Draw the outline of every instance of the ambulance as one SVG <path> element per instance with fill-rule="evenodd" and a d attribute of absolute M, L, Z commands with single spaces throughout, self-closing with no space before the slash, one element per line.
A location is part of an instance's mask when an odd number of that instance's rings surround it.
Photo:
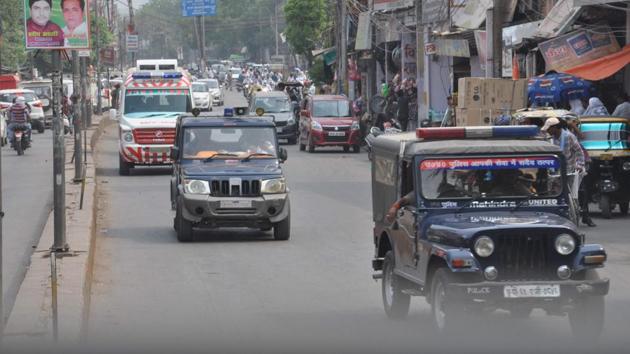
<path fill-rule="evenodd" d="M 124 176 L 129 175 L 132 169 L 137 166 L 167 165 L 171 164 L 170 151 L 175 139 L 175 129 L 178 116 L 183 113 L 191 112 L 194 107 L 194 103 L 192 99 L 191 78 L 187 72 L 172 64 L 172 61 L 160 60 L 151 61 L 143 60 L 137 64 L 137 67 L 130 70 L 126 79 L 123 84 L 120 99 L 120 111 L 118 112 L 120 145 L 119 154 L 119 174 Z M 163 70 L 164 66 L 171 70 Z"/>

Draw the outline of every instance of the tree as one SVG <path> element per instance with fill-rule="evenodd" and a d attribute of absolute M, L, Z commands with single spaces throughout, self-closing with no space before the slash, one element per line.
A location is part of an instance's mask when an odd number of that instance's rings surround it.
<path fill-rule="evenodd" d="M 0 53 L 2 60 L 2 66 L 14 71 L 18 71 L 20 66 L 25 63 L 26 57 L 24 42 L 24 25 L 23 0 L 2 0 L 2 9 L 0 12 L 3 24 L 3 38 L 0 44 Z"/>
<path fill-rule="evenodd" d="M 324 35 L 325 31 L 330 25 L 329 9 L 325 0 L 288 0 L 284 10 L 287 26 L 285 32 L 288 41 L 296 53 L 303 55 L 307 58 L 310 66 L 313 62 L 312 50 L 322 46 L 325 40 Z"/>

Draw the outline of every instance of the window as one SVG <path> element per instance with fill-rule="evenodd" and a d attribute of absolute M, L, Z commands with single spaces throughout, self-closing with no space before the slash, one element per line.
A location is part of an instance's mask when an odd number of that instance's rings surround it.
<path fill-rule="evenodd" d="M 315 117 L 347 117 L 351 116 L 349 102 L 344 100 L 319 100 L 314 102 L 313 103 L 313 110 L 312 115 Z"/>

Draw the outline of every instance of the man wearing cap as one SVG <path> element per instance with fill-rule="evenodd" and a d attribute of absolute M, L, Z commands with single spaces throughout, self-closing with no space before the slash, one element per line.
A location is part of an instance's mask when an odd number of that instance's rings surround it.
<path fill-rule="evenodd" d="M 28 47 L 64 47 L 64 34 L 61 28 L 56 24 L 50 20 L 52 0 L 29 0 L 30 14 L 31 17 L 28 19 L 26 24 L 27 30 L 26 34 Z"/>
<path fill-rule="evenodd" d="M 568 130 L 563 128 L 560 119 L 554 117 L 547 119 L 541 131 L 546 132 L 552 137 L 553 143 L 559 146 L 565 157 L 567 169 L 567 174 L 573 174 L 577 172 L 577 175 L 568 176 L 569 185 L 572 185 L 573 178 L 581 178 L 580 175 L 586 172 L 585 165 L 585 156 L 577 137 Z M 583 222 L 590 226 L 595 226 L 588 215 L 588 210 L 583 210 Z"/>
<path fill-rule="evenodd" d="M 18 126 L 26 125 L 28 127 L 26 136 L 28 137 L 28 141 L 30 144 L 31 130 L 30 119 L 30 115 L 27 107 L 25 103 L 25 98 L 21 96 L 18 96 L 15 101 L 15 102 L 8 111 L 9 123 L 7 127 L 7 134 L 11 145 L 13 143 L 14 133 L 14 129 Z"/>

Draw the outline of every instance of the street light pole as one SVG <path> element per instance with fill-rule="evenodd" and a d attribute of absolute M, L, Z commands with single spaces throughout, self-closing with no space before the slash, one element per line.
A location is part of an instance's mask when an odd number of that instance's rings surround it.
<path fill-rule="evenodd" d="M 66 228 L 65 197 L 65 145 L 63 132 L 64 128 L 61 112 L 62 79 L 61 64 L 61 54 L 59 50 L 52 51 L 54 71 L 52 77 L 53 101 L 53 183 L 54 209 L 54 242 L 51 248 L 53 252 L 64 252 L 68 250 L 65 237 Z"/>

